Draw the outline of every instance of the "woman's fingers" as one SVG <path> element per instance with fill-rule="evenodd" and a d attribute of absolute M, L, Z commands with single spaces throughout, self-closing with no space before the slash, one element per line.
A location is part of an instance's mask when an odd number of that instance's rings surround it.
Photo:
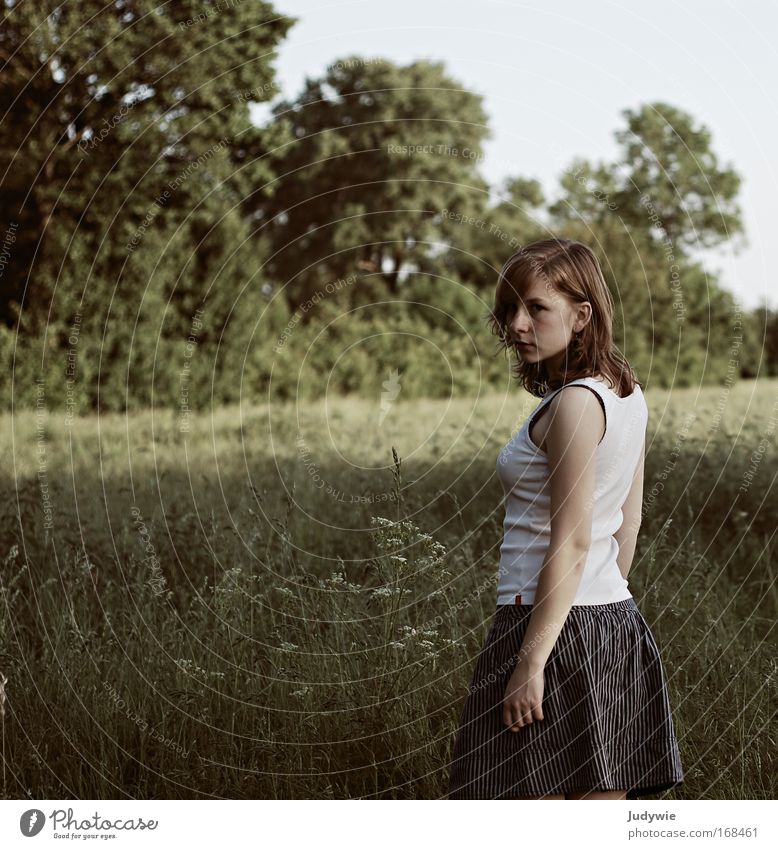
<path fill-rule="evenodd" d="M 512 706 L 510 702 L 506 700 L 503 704 L 503 722 L 507 727 L 511 728 L 517 720 L 516 720 Z"/>
<path fill-rule="evenodd" d="M 542 710 L 540 705 L 531 706 L 522 706 L 518 704 L 507 702 L 504 706 L 503 714 L 504 720 L 504 724 L 514 730 L 516 730 L 536 720 L 543 720 Z"/>
<path fill-rule="evenodd" d="M 503 722 L 510 730 L 515 731 L 535 721 L 542 721 L 544 718 L 542 710 L 542 701 L 545 681 L 542 672 L 539 682 L 525 680 L 522 673 L 517 669 L 509 681 L 503 703 Z"/>

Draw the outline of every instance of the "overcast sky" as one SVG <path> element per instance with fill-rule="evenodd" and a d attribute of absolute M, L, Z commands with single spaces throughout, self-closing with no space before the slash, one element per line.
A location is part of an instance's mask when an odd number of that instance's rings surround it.
<path fill-rule="evenodd" d="M 743 179 L 740 198 L 749 245 L 736 257 L 730 247 L 700 255 L 707 269 L 721 274 L 721 282 L 749 309 L 763 298 L 778 306 L 778 276 L 769 262 L 768 245 L 775 244 L 778 137 L 776 133 L 778 62 L 774 45 L 778 42 L 778 4 L 769 0 L 746 0 L 737 4 L 724 0 L 625 2 L 546 0 L 542 2 L 437 0 L 353 0 L 329 3 L 324 0 L 273 0 L 276 11 L 301 18 L 281 47 L 276 67 L 284 98 L 298 95 L 305 77 L 318 77 L 334 59 L 355 53 L 369 57 L 379 56 L 403 64 L 422 58 L 444 61 L 448 72 L 466 88 L 482 95 L 494 137 L 486 143 L 482 174 L 493 184 L 510 174 L 538 178 L 548 198 L 556 196 L 560 173 L 574 156 L 610 161 L 618 155 L 612 133 L 624 125 L 621 110 L 659 99 L 678 106 L 711 130 L 714 150 L 722 164 L 732 164 Z"/>

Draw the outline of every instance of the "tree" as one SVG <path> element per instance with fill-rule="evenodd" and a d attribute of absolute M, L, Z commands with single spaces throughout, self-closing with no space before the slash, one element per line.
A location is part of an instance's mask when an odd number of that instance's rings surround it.
<path fill-rule="evenodd" d="M 623 110 L 628 126 L 614 135 L 624 150 L 617 167 L 621 183 L 613 192 L 615 203 L 624 219 L 643 229 L 648 216 L 654 238 L 664 239 L 662 227 L 677 251 L 713 247 L 743 232 L 741 212 L 736 199 L 742 181 L 732 167 L 721 167 L 711 145 L 711 131 L 703 125 L 695 126 L 692 116 L 678 108 L 662 102 L 653 102 L 635 111 Z"/>
<path fill-rule="evenodd" d="M 561 194 L 549 208 L 553 231 L 588 244 L 597 252 L 616 307 L 616 335 L 618 344 L 644 377 L 665 385 L 684 384 L 726 378 L 732 347 L 738 345 L 737 307 L 731 295 L 692 257 L 692 246 L 715 245 L 743 230 L 736 198 L 741 179 L 730 169 L 719 169 L 708 129 L 695 129 L 691 117 L 675 107 L 655 102 L 635 112 L 625 110 L 629 128 L 615 134 L 622 147 L 622 155 L 615 163 L 592 163 L 577 157 L 560 177 Z"/>
<path fill-rule="evenodd" d="M 438 237 L 441 210 L 466 208 L 477 193 L 486 196 L 487 186 L 477 172 L 482 141 L 489 135 L 480 96 L 470 93 L 445 73 L 442 63 L 419 61 L 400 68 L 389 61 L 349 56 L 334 62 L 321 79 L 307 79 L 302 94 L 292 102 L 285 101 L 274 108 L 274 121 L 288 126 L 294 139 L 280 151 L 276 168 L 282 173 L 272 200 L 260 195 L 256 205 L 257 222 L 269 229 L 275 250 L 270 267 L 277 280 L 288 288 L 290 301 L 296 306 L 327 281 L 364 271 L 381 276 L 395 293 L 405 273 L 425 257 Z"/>
<path fill-rule="evenodd" d="M 271 65 L 275 49 L 295 20 L 279 16 L 269 3 L 256 1 L 224 7 L 187 0 L 160 5 L 152 0 L 82 0 L 62 3 L 46 0 L 3 5 L 0 15 L 0 56 L 3 78 L 0 100 L 0 188 L 6 227 L 16 223 L 16 239 L 3 275 L 0 308 L 6 324 L 17 326 L 27 339 L 48 337 L 47 358 L 64 352 L 69 327 L 76 318 L 91 340 L 79 342 L 79 358 L 92 349 L 101 356 L 101 382 L 123 385 L 112 373 L 148 374 L 128 363 L 129 346 L 153 350 L 159 338 L 184 341 L 196 309 L 210 298 L 203 338 L 218 340 L 230 309 L 251 271 L 262 268 L 263 240 L 253 237 L 242 202 L 252 191 L 272 192 L 273 173 L 266 153 L 284 141 L 281 127 L 256 128 L 250 121 L 249 102 L 269 100 L 277 93 Z M 254 276 L 255 290 L 265 282 Z"/>
<path fill-rule="evenodd" d="M 751 315 L 746 334 L 747 350 L 749 354 L 748 362 L 749 376 L 765 375 L 772 376 L 778 375 L 778 310 L 771 309 L 764 297 L 761 302 Z"/>
<path fill-rule="evenodd" d="M 495 190 L 496 202 L 490 204 L 490 196 L 480 192 L 470 195 L 463 206 L 439 217 L 439 244 L 434 252 L 421 257 L 417 264 L 420 272 L 431 274 L 450 275 L 483 291 L 490 297 L 497 280 L 500 269 L 509 256 L 521 247 L 543 236 L 546 232 L 542 222 L 544 198 L 540 184 L 536 180 L 510 176 Z"/>

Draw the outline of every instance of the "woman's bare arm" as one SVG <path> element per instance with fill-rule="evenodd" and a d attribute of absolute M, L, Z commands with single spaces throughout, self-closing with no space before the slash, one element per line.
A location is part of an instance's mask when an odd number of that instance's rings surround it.
<path fill-rule="evenodd" d="M 589 390 L 575 392 L 566 387 L 549 404 L 550 421 L 545 439 L 550 469 L 551 532 L 549 545 L 540 574 L 530 619 L 522 648 L 522 655 L 533 669 L 543 668 L 568 615 L 578 588 L 591 541 L 593 495 L 595 486 L 595 450 L 605 428 L 605 419 L 599 402 Z"/>
<path fill-rule="evenodd" d="M 564 389 L 548 404 L 551 418 L 545 438 L 550 470 L 551 531 L 549 544 L 540 573 L 532 610 L 516 665 L 508 682 L 503 702 L 503 722 L 514 733 L 535 720 L 542 720 L 543 669 L 568 616 L 581 579 L 591 539 L 593 494 L 595 485 L 595 450 L 605 427 L 605 418 L 599 402 L 590 391 L 580 392 Z"/>
<path fill-rule="evenodd" d="M 622 508 L 623 518 L 622 525 L 614 535 L 619 547 L 617 562 L 622 576 L 626 579 L 630 570 L 635 552 L 638 533 L 642 519 L 645 449 L 644 443 L 635 472 L 629 493 Z"/>

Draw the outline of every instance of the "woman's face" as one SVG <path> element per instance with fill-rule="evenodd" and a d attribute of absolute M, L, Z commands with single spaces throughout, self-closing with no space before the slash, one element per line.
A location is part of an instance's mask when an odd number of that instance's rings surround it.
<path fill-rule="evenodd" d="M 506 318 L 509 339 L 513 342 L 522 360 L 526 362 L 545 362 L 549 375 L 553 377 L 564 374 L 566 352 L 573 334 L 583 329 L 591 314 L 590 302 L 574 303 L 557 291 L 536 280 L 527 287 L 523 299 L 516 295 L 508 303 Z"/>

